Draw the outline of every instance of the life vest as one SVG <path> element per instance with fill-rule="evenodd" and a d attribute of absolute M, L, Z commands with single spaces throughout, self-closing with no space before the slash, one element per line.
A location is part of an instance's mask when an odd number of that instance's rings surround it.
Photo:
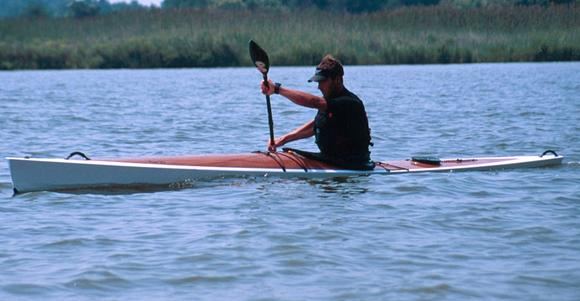
<path fill-rule="evenodd" d="M 324 112 L 319 110 L 315 118 L 315 123 L 314 127 L 316 142 L 320 150 L 322 155 L 335 158 L 350 158 L 369 161 L 370 157 L 369 146 L 371 143 L 370 130 L 368 125 L 368 121 L 364 105 L 358 97 L 345 88 L 341 94 L 331 99 L 327 99 L 327 108 Z"/>

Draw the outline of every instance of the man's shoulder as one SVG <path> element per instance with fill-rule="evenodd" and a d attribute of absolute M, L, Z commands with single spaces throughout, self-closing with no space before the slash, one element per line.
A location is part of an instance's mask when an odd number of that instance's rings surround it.
<path fill-rule="evenodd" d="M 341 94 L 329 101 L 334 103 L 334 105 L 362 105 L 362 102 L 360 98 L 355 94 L 345 89 L 344 93 Z"/>

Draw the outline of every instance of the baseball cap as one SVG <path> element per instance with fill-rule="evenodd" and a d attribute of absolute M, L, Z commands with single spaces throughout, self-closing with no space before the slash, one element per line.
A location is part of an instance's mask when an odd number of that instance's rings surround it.
<path fill-rule="evenodd" d="M 317 82 L 322 81 L 328 78 L 334 78 L 338 76 L 344 76 L 344 71 L 341 62 L 336 59 L 331 55 L 326 55 L 321 61 L 317 67 L 315 73 L 307 82 Z"/>

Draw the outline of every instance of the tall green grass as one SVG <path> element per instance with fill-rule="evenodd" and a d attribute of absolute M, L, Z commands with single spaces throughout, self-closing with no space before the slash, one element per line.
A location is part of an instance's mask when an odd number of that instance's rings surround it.
<path fill-rule="evenodd" d="M 250 66 L 247 48 L 248 39 L 254 39 L 267 49 L 275 65 L 309 65 L 317 63 L 323 54 L 332 53 L 348 64 L 409 64 L 580 60 L 580 7 L 574 5 L 542 7 L 490 7 L 474 9 L 458 9 L 444 6 L 403 8 L 359 15 L 329 13 L 311 10 L 299 11 L 167 10 L 140 11 L 82 19 L 14 19 L 0 21 L 0 69 L 118 68 L 204 67 L 219 66 Z"/>

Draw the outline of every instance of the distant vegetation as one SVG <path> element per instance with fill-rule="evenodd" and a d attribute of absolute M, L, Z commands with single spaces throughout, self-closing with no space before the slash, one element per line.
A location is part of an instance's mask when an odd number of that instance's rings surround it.
<path fill-rule="evenodd" d="M 420 1 L 416 0 L 358 1 L 368 11 L 351 12 L 344 7 L 322 8 L 329 3 L 351 5 L 357 1 L 293 0 L 165 0 L 161 8 L 143 7 L 135 3 L 129 4 L 123 9 L 103 11 L 107 1 L 90 2 L 80 1 L 67 2 L 68 13 L 60 17 L 49 17 L 48 11 L 57 12 L 46 6 L 44 13 L 28 11 L 27 17 L 0 19 L 0 69 L 127 68 L 162 68 L 185 67 L 250 66 L 247 50 L 247 41 L 253 38 L 269 51 L 273 65 L 313 65 L 326 53 L 333 53 L 347 64 L 409 64 L 580 60 L 580 4 L 570 4 L 522 5 L 533 0 L 505 1 L 495 0 L 493 5 L 485 5 L 485 0 L 474 1 L 462 0 Z M 368 7 L 373 3 L 381 9 L 372 12 Z M 275 3 L 285 3 L 286 7 L 274 6 Z M 185 7 L 186 2 L 199 8 Z M 55 5 L 59 0 L 45 0 Z M 422 5 L 405 6 L 411 2 Z M 262 8 L 268 2 L 272 7 Z M 464 9 L 460 4 L 471 6 Z M 291 4 L 298 8 L 288 8 Z"/>
<path fill-rule="evenodd" d="M 0 18 L 27 17 L 84 17 L 108 14 L 121 11 L 134 10 L 145 10 L 150 8 L 143 6 L 136 2 L 126 3 L 118 3 L 112 4 L 107 0 L 0 0 Z"/>
<path fill-rule="evenodd" d="M 407 6 L 419 6 L 444 5 L 464 8 L 489 6 L 536 5 L 546 6 L 556 4 L 570 4 L 580 2 L 577 0 L 164 0 L 162 4 L 163 8 L 182 8 L 186 7 L 203 8 L 235 8 L 233 9 L 246 8 L 252 9 L 259 8 L 278 8 L 297 9 L 314 8 L 327 11 L 357 13 L 370 12 Z"/>
<path fill-rule="evenodd" d="M 442 5 L 464 8 L 495 6 L 525 6 L 538 5 L 543 6 L 580 3 L 580 0 L 163 0 L 160 8 L 165 9 L 194 8 L 200 9 L 204 8 L 221 9 L 282 9 L 292 10 L 301 9 L 317 9 L 326 11 L 356 13 L 374 12 L 385 9 L 390 9 L 408 6 L 419 6 Z M 0 18 L 13 17 L 82 17 L 104 15 L 120 11 L 156 9 L 154 6 L 148 7 L 140 4 L 135 0 L 112 4 L 107 0 L 0 0 Z"/>

